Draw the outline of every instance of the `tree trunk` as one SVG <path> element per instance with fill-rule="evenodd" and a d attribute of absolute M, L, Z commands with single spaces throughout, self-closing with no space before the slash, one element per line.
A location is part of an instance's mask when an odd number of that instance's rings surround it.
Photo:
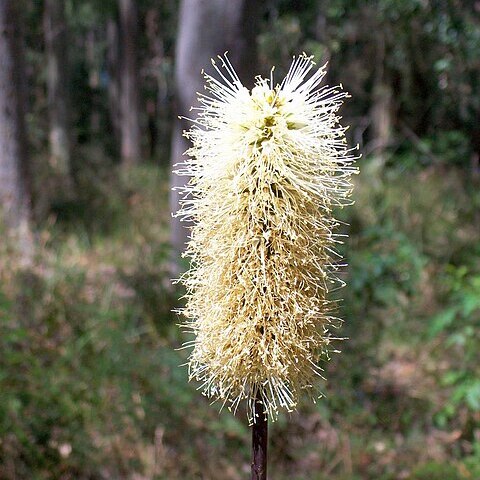
<path fill-rule="evenodd" d="M 56 180 L 64 195 L 70 195 L 72 186 L 71 177 L 71 154 L 69 132 L 69 119 L 67 85 L 68 79 L 67 36 L 65 14 L 65 0 L 45 0 L 44 7 L 44 33 L 45 39 L 48 103 L 50 122 L 50 130 L 49 134 L 50 146 L 50 161 Z"/>
<path fill-rule="evenodd" d="M 24 257 L 30 257 L 33 247 L 30 225 L 31 217 L 30 190 L 27 180 L 27 155 L 24 118 L 24 98 L 22 87 L 25 76 L 23 70 L 23 60 L 22 37 L 20 33 L 15 0 L 0 0 L 0 7 L 0 178 L 0 205 L 3 211 L 4 222 L 8 230 L 14 234 L 18 241 L 17 245 Z"/>
<path fill-rule="evenodd" d="M 170 80 L 168 72 L 170 59 L 166 58 L 164 38 L 165 34 L 165 26 L 162 22 L 162 13 L 159 5 L 155 5 L 150 8 L 146 14 L 145 19 L 145 32 L 148 40 L 149 52 L 149 70 L 150 90 L 154 92 L 154 96 L 149 97 L 146 107 L 148 120 L 148 134 L 150 158 L 161 159 L 162 163 L 167 160 L 166 155 L 168 148 L 165 144 L 171 136 L 171 104 L 169 96 Z M 164 4 L 161 9 L 167 9 Z"/>
<path fill-rule="evenodd" d="M 258 53 L 256 38 L 258 32 L 259 22 L 261 16 L 262 4 L 259 0 L 235 0 L 231 1 L 225 1 L 226 7 L 226 32 L 225 36 L 226 46 L 230 60 L 235 67 L 237 73 L 245 86 L 249 88 L 253 87 L 255 80 L 255 76 L 259 74 Z M 221 51 L 216 54 L 222 54 L 225 52 Z"/>
<path fill-rule="evenodd" d="M 373 146 L 372 150 L 379 159 L 383 162 L 385 159 L 385 152 L 390 143 L 392 128 L 392 91 L 389 84 L 379 82 L 374 85 L 373 91 L 372 106 L 370 115 L 372 120 L 372 138 Z"/>
<path fill-rule="evenodd" d="M 106 30 L 107 42 L 106 60 L 108 76 L 108 83 L 107 88 L 109 108 L 110 120 L 112 132 L 115 142 L 115 146 L 120 145 L 121 139 L 121 115 L 120 100 L 121 102 L 119 67 L 120 62 L 119 39 L 119 30 L 117 20 L 110 16 L 107 20 Z"/>
<path fill-rule="evenodd" d="M 191 106 L 197 105 L 197 92 L 203 91 L 204 81 L 200 73 L 203 68 L 207 69 L 210 65 L 210 59 L 229 50 L 229 56 L 241 79 L 247 86 L 251 86 L 257 71 L 256 38 L 257 24 L 261 5 L 260 0 L 183 0 L 180 5 L 179 20 L 179 29 L 177 39 L 175 73 L 176 95 L 176 115 L 187 116 Z M 189 122 L 182 120 L 176 120 L 173 130 L 171 160 L 172 165 L 182 161 L 184 152 L 189 148 L 189 143 L 182 135 L 183 130 L 190 128 Z M 188 229 L 185 224 L 174 218 L 171 224 L 171 242 L 176 256 L 182 251 L 188 238 Z M 176 212 L 179 207 L 180 193 L 172 189 L 170 200 L 171 211 Z M 173 175 L 171 181 L 172 187 L 179 187 L 184 185 L 189 179 Z M 206 28 L 206 25 L 215 25 L 215 28 Z"/>
<path fill-rule="evenodd" d="M 382 164 L 385 160 L 385 152 L 390 143 L 392 127 L 392 114 L 393 110 L 392 105 L 392 89 L 387 79 L 385 63 L 386 49 L 384 33 L 379 33 L 376 45 L 377 50 L 376 57 L 376 68 L 372 93 L 372 105 L 370 114 L 371 120 L 371 129 L 372 143 L 371 150 Z"/>
<path fill-rule="evenodd" d="M 139 163 L 141 156 L 141 142 L 139 118 L 139 86 L 137 64 L 137 42 L 138 20 L 137 11 L 135 0 L 119 0 L 121 62 L 120 66 L 121 74 L 121 158 L 123 166 L 128 167 Z"/>

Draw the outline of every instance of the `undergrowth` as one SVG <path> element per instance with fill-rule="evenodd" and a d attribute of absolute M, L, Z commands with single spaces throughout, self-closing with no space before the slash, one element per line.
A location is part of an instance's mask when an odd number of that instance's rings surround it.
<path fill-rule="evenodd" d="M 0 479 L 24 479 L 242 479 L 249 474 L 249 434 L 241 411 L 237 418 L 206 401 L 187 380 L 185 350 L 177 350 L 183 340 L 171 311 L 179 294 L 171 287 L 168 242 L 168 172 L 146 165 L 119 176 L 112 165 L 109 174 L 81 173 L 95 176 L 94 191 L 87 191 L 90 181 L 80 182 L 79 204 L 60 205 L 40 222 L 35 263 L 28 271 L 18 268 L 10 248 L 2 244 L 0 255 Z M 372 479 L 453 480 L 480 478 L 480 363 L 478 355 L 480 316 L 480 195 L 475 181 L 459 170 L 383 168 L 376 160 L 364 160 L 356 187 L 356 206 L 349 210 L 350 236 L 343 248 L 349 265 L 341 310 L 346 322 L 340 334 L 349 338 L 336 346 L 344 351 L 325 366 L 329 383 L 323 388 L 327 396 L 315 405 L 302 404 L 299 413 L 282 417 L 271 427 L 271 476 L 277 479 L 341 480 Z"/>

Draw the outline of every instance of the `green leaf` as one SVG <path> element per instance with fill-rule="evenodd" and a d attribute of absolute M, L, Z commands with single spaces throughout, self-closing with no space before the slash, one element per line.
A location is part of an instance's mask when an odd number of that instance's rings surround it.
<path fill-rule="evenodd" d="M 463 299 L 462 306 L 462 312 L 465 317 L 470 315 L 476 310 L 480 308 L 480 295 L 476 292 L 466 293 Z"/>
<path fill-rule="evenodd" d="M 452 307 L 445 310 L 434 316 L 430 323 L 428 334 L 430 338 L 434 337 L 451 325 L 455 319 L 457 312 L 456 308 Z"/>
<path fill-rule="evenodd" d="M 467 388 L 465 394 L 465 400 L 467 404 L 471 409 L 476 411 L 480 410 L 480 380 L 474 380 Z"/>

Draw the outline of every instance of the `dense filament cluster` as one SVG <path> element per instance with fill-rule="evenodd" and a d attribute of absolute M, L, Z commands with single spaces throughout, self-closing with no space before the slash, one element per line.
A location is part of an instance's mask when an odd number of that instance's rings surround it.
<path fill-rule="evenodd" d="M 207 92 L 199 97 L 198 115 L 186 135 L 193 144 L 184 163 L 177 165 L 176 174 L 190 176 L 178 216 L 194 222 L 186 254 L 191 258 L 191 269 L 180 279 L 186 287 L 186 306 L 182 312 L 188 319 L 185 325 L 196 337 L 187 345 L 193 347 L 189 360 L 189 376 L 201 382 L 201 388 L 208 397 L 220 400 L 234 410 L 246 399 L 250 423 L 255 421 L 255 399 L 260 389 L 265 412 L 274 420 L 280 407 L 290 411 L 295 408 L 301 391 L 315 388 L 317 376 L 321 376 L 320 359 L 328 357 L 331 326 L 337 322 L 326 294 L 338 283 L 335 273 L 342 262 L 333 245 L 339 240 L 334 232 L 339 223 L 332 216 L 332 208 L 348 204 L 351 191 L 350 175 L 356 172 L 354 157 L 346 146 L 345 133 L 336 114 L 347 94 L 339 87 L 319 87 L 325 73 L 325 68 L 316 69 L 313 59 L 304 54 L 295 58 L 287 75 L 280 85 L 258 76 L 251 92 L 243 86 L 226 56 L 220 58 L 221 66 L 212 61 L 218 77 L 204 74 Z"/>

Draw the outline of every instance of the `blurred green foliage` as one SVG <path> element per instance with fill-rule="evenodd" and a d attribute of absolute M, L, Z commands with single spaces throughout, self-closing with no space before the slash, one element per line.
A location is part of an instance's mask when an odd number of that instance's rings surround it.
<path fill-rule="evenodd" d="M 97 173 L 97 182 L 87 182 L 92 191 L 84 191 L 79 203 L 87 202 L 86 211 L 96 214 L 87 219 L 81 215 L 67 216 L 60 212 L 56 223 L 40 233 L 44 244 L 31 269 L 24 270 L 9 259 L 9 269 L 1 269 L 0 315 L 0 478 L 69 479 L 126 478 L 134 472 L 149 472 L 157 478 L 171 478 L 169 471 L 192 479 L 201 468 L 201 451 L 197 443 L 217 444 L 219 451 L 237 446 L 247 433 L 246 425 L 225 414 L 221 416 L 205 402 L 199 403 L 194 385 L 188 384 L 186 369 L 179 366 L 186 361 L 186 352 L 175 350 L 183 341 L 170 313 L 180 292 L 173 291 L 168 272 L 169 252 L 166 244 L 168 212 L 160 206 L 167 204 L 168 173 L 155 167 L 140 167 L 123 178 L 105 163 Z M 180 431 L 202 430 L 194 444 L 190 436 L 178 437 Z M 98 201 L 107 190 L 110 194 L 93 208 L 88 203 L 90 195 Z M 108 179 L 102 175 L 102 167 L 111 172 Z M 171 445 L 175 445 L 175 459 L 170 459 Z M 155 462 L 165 457 L 161 470 Z M 226 435 L 229 439 L 224 446 L 219 443 Z"/>
<path fill-rule="evenodd" d="M 400 149 L 415 156 L 413 164 L 452 161 L 467 167 L 474 151 L 478 152 L 478 113 L 480 106 L 480 83 L 478 75 L 478 52 L 480 48 L 480 25 L 478 19 L 478 5 L 474 2 L 444 1 L 396 0 L 354 1 L 278 0 L 271 3 L 265 27 L 259 36 L 260 51 L 265 68 L 272 64 L 279 66 L 277 78 L 281 78 L 292 57 L 302 51 L 315 55 L 317 63 L 322 64 L 328 61 L 327 81 L 333 84 L 342 83 L 347 91 L 352 94 L 352 99 L 342 110 L 345 123 L 353 126 L 350 134 L 353 143 L 359 143 L 367 152 L 374 151 L 377 138 L 376 121 L 386 122 L 387 148 L 395 154 Z M 383 117 L 376 119 L 376 105 L 382 105 Z"/>
<path fill-rule="evenodd" d="M 13 267 L 2 271 L 0 300 L 0 478 L 60 479 L 144 478 L 243 478 L 248 470 L 248 429 L 241 412 L 237 418 L 208 404 L 187 380 L 185 350 L 175 350 L 184 340 L 170 311 L 179 295 L 170 284 L 166 202 L 168 193 L 168 172 L 153 166 L 138 167 L 126 176 L 107 166 L 111 175 L 90 183 L 94 199 L 103 191 L 105 200 L 96 204 L 92 218 L 62 216 L 40 233 L 43 246 L 31 271 Z M 343 248 L 350 264 L 340 313 L 347 321 L 339 334 L 350 339 L 336 344 L 343 350 L 327 367 L 326 399 L 301 404 L 299 413 L 272 424 L 271 467 L 274 478 L 396 479 L 401 475 L 413 480 L 477 478 L 480 467 L 479 417 L 480 413 L 479 362 L 480 285 L 479 234 L 475 221 L 479 194 L 474 181 L 455 167 L 410 170 L 401 166 L 386 168 L 374 158 L 363 160 L 356 186 L 356 206 L 339 213 L 349 224 L 350 237 Z M 82 202 L 89 202 L 90 193 L 85 190 Z"/>

